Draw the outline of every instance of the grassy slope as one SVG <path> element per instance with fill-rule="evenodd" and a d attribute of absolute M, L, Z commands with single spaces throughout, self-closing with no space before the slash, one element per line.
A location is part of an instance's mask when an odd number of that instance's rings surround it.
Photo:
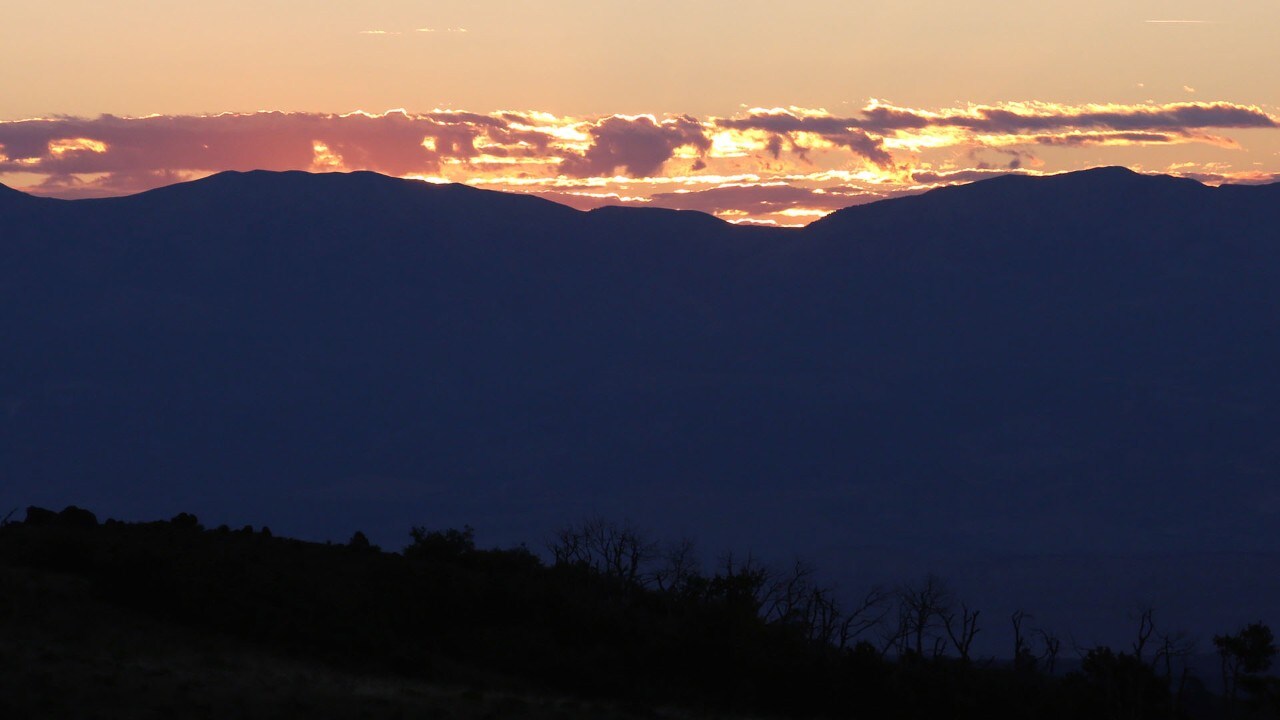
<path fill-rule="evenodd" d="M 342 670 L 326 663 L 267 650 L 245 640 L 161 621 L 101 601 L 84 576 L 0 565 L 0 717 L 13 718 L 290 718 L 516 718 L 545 719 L 654 717 L 654 710 L 484 687 L 486 682 L 453 685 L 413 680 L 389 674 L 369 675 Z M 674 711 L 657 713 L 669 717 L 690 717 Z"/>

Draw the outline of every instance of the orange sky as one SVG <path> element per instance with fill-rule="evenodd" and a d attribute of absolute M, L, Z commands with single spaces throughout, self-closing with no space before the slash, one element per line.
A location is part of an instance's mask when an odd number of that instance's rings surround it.
<path fill-rule="evenodd" d="M 0 32 L 0 182 L 35 192 L 68 197 L 126 193 L 228 169 L 370 170 L 540 194 L 581 207 L 614 202 L 700 209 L 737 221 L 802 224 L 838 207 L 996 172 L 1056 172 L 1110 163 L 1219 181 L 1267 182 L 1280 173 L 1280 73 L 1273 41 L 1280 28 L 1280 4 L 1255 0 L 1216 5 L 1199 2 L 1041 2 L 1037 3 L 823 0 L 612 3 L 582 0 L 307 2 L 288 0 L 195 2 L 50 0 L 8 8 Z"/>

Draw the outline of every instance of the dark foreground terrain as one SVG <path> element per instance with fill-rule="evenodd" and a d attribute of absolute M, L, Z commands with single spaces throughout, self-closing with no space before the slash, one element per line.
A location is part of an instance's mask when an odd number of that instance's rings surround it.
<path fill-rule="evenodd" d="M 796 614 L 767 617 L 755 568 L 730 565 L 711 574 L 669 568 L 644 579 L 622 564 L 560 544 L 550 565 L 524 549 L 477 550 L 468 531 L 415 529 L 402 553 L 371 547 L 359 532 L 346 544 L 309 543 L 273 536 L 266 528 L 204 528 L 189 514 L 161 523 L 100 523 L 83 509 L 54 513 L 32 508 L 24 522 L 0 526 L 0 712 L 14 718 L 278 717 L 335 718 L 590 718 L 755 716 L 905 718 L 1164 718 L 1275 717 L 1275 683 L 1260 665 L 1235 664 L 1237 690 L 1231 700 L 1211 695 L 1197 679 L 1168 673 L 1158 655 L 1092 648 L 1070 674 L 1048 674 L 1044 659 L 1028 653 L 1012 663 L 966 658 L 949 651 L 913 652 L 909 636 L 889 655 L 869 642 L 845 643 L 811 638 L 812 623 Z M 1242 648 L 1230 660 L 1258 659 Z M 1276 648 L 1262 647 L 1268 663 Z"/>

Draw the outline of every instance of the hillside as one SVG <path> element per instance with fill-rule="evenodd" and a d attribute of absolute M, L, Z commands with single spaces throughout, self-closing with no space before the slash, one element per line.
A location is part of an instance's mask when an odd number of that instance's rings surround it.
<path fill-rule="evenodd" d="M 672 576 L 657 585 L 584 562 L 543 563 L 526 550 L 478 550 L 467 531 L 415 529 L 402 553 L 383 552 L 356 533 L 347 544 L 318 544 L 277 537 L 268 528 L 203 528 L 191 514 L 148 523 L 99 522 L 90 512 L 75 507 L 57 513 L 32 507 L 22 522 L 0 526 L 0 708 L 12 717 L 104 717 L 322 717 L 585 718 L 670 717 L 1081 718 L 1115 710 L 1133 718 L 1215 718 L 1222 704 L 1197 682 L 1161 676 L 1160 663 L 1106 650 L 1092 651 L 1077 671 L 1057 677 L 1028 656 L 1015 665 L 947 656 L 885 656 L 868 642 L 842 647 L 807 640 L 798 617 L 766 621 L 758 611 L 759 578 L 752 569 Z"/>
<path fill-rule="evenodd" d="M 120 517 L 143 518 L 191 510 L 315 539 L 338 538 L 356 523 L 382 543 L 412 524 L 471 525 L 497 543 L 536 539 L 591 512 L 634 519 L 663 533 L 695 535 L 709 555 L 731 546 L 815 557 L 848 589 L 934 570 L 957 579 L 998 616 L 1027 606 L 1058 627 L 1120 634 L 1135 603 L 1150 602 L 1195 633 L 1256 619 L 1280 602 L 1274 478 L 1280 458 L 1271 430 L 1280 420 L 1280 358 L 1279 187 L 1221 188 L 1109 169 L 1047 178 L 1008 177 L 845 210 L 796 233 L 735 227 L 696 213 L 611 209 L 582 213 L 534 198 L 397 180 L 371 174 L 230 173 L 125 198 L 71 202 L 6 200 L 0 248 L 0 471 L 7 505 L 83 503 Z"/>

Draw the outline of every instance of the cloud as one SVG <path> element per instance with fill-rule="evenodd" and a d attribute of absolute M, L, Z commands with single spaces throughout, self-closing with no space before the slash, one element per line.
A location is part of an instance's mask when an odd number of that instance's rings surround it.
<path fill-rule="evenodd" d="M 1186 131 L 1182 132 L 1075 132 L 1055 134 L 1042 134 L 1027 136 L 1021 139 L 1022 142 L 1033 142 L 1040 145 L 1070 147 L 1081 147 L 1091 145 L 1130 145 L 1153 144 L 1172 144 L 1184 142 L 1199 142 L 1226 147 L 1239 147 L 1236 143 L 1228 139 L 1206 134 Z"/>
<path fill-rule="evenodd" d="M 755 216 L 780 212 L 797 207 L 820 210 L 828 212 L 852 205 L 878 199 L 883 196 L 862 189 L 834 187 L 820 190 L 797 187 L 783 183 L 766 183 L 762 184 L 731 184 L 700 191 L 675 193 L 671 192 L 655 193 L 648 199 L 652 205 L 672 209 L 697 210 L 714 214 L 729 211 L 738 211 Z"/>
<path fill-rule="evenodd" d="M 1164 172 L 1175 176 L 1193 179 L 1208 185 L 1221 185 L 1225 184 L 1240 185 L 1264 185 L 1280 182 L 1280 172 L 1252 171 L 1222 172 L 1190 169 L 1185 168 L 1172 168 Z"/>
<path fill-rule="evenodd" d="M 701 210 L 735 221 L 760 220 L 791 225 L 844 206 L 941 184 L 952 184 L 1010 172 L 1048 172 L 1081 166 L 1062 160 L 1077 148 L 1140 148 L 1195 143 L 1227 151 L 1240 150 L 1231 130 L 1275 130 L 1278 120 L 1257 106 L 1219 102 L 1066 105 L 1038 102 L 1010 103 L 925 110 L 873 101 L 861 110 L 841 117 L 806 108 L 752 109 L 730 118 L 639 115 L 579 117 L 513 109 L 482 114 L 463 110 L 352 112 L 341 114 L 268 112 L 138 117 L 58 117 L 0 122 L 0 181 L 46 195 L 81 197 L 124 194 L 226 170 L 376 171 L 384 174 L 541 194 L 577 207 L 626 204 Z M 1263 182 L 1276 167 L 1249 166 L 1249 174 L 1207 160 L 1177 172 L 1242 182 Z"/>
<path fill-rule="evenodd" d="M 650 116 L 633 117 L 616 115 L 602 119 L 587 130 L 593 143 L 581 156 L 567 158 L 563 167 L 566 174 L 582 177 L 593 176 L 610 176 L 620 171 L 629 177 L 645 177 L 659 173 L 665 163 L 673 157 L 676 150 L 683 147 L 694 148 L 700 155 L 710 149 L 711 142 L 702 123 L 692 117 L 682 116 L 659 121 Z"/>
<path fill-rule="evenodd" d="M 887 191 L 876 191 L 850 186 L 833 186 L 825 188 L 804 188 L 782 182 L 762 183 L 732 183 L 704 189 L 670 192 L 657 192 L 643 196 L 631 196 L 602 192 L 537 191 L 539 196 L 583 210 L 588 210 L 606 206 L 655 207 L 676 210 L 690 210 L 715 215 L 732 222 L 763 222 L 774 225 L 789 225 L 804 224 L 796 220 L 811 221 L 842 208 L 918 191 L 903 188 Z"/>
<path fill-rule="evenodd" d="M 1019 175 L 1034 174 L 1026 171 L 1006 169 L 969 169 L 948 171 L 916 170 L 912 172 L 911 177 L 912 182 L 922 185 L 940 185 L 959 184 L 978 181 L 1008 175 L 1021 174 Z"/>
<path fill-rule="evenodd" d="M 991 144 L 987 136 L 995 136 L 995 144 L 1056 144 L 1052 134 L 1058 134 L 1063 144 L 1085 144 L 1090 137 L 1113 142 L 1129 140 L 1136 143 L 1194 141 L 1219 142 L 1215 137 L 1197 131 L 1208 128 L 1277 128 L 1278 120 L 1257 107 L 1222 102 L 1125 105 L 1117 104 L 1070 106 L 1048 103 L 1013 103 L 1002 105 L 978 105 L 936 112 L 911 109 L 873 102 L 858 115 L 845 117 L 796 113 L 792 110 L 757 110 L 744 117 L 715 120 L 718 127 L 739 130 L 758 130 L 791 137 L 801 133 L 813 134 L 847 148 L 878 165 L 888 166 L 886 138 L 910 140 L 912 136 L 933 140 L 933 144 Z"/>
<path fill-rule="evenodd" d="M 503 120 L 473 113 L 440 111 L 421 115 L 392 112 L 378 115 L 360 112 L 341 115 L 272 112 L 207 116 L 160 116 L 144 118 L 123 118 L 107 115 L 92 119 L 68 118 L 0 123 L 0 143 L 6 147 L 7 160 L 0 163 L 0 172 L 38 172 L 51 175 L 85 173 L 179 170 L 191 171 L 312 169 L 321 153 L 330 159 L 323 164 L 330 169 L 372 169 L 396 175 L 436 171 L 444 159 L 466 159 L 480 156 L 487 140 L 487 152 L 510 156 L 545 152 L 547 135 L 513 129 Z M 341 157 L 340 165 L 330 161 Z"/>
<path fill-rule="evenodd" d="M 107 173 L 87 179 L 77 175 L 67 174 L 50 175 L 36 185 L 26 189 L 37 194 L 49 195 L 67 199 L 101 198 L 130 194 L 142 190 L 165 186 L 197 179 L 204 174 L 167 170 L 152 171 L 127 171 Z"/>

